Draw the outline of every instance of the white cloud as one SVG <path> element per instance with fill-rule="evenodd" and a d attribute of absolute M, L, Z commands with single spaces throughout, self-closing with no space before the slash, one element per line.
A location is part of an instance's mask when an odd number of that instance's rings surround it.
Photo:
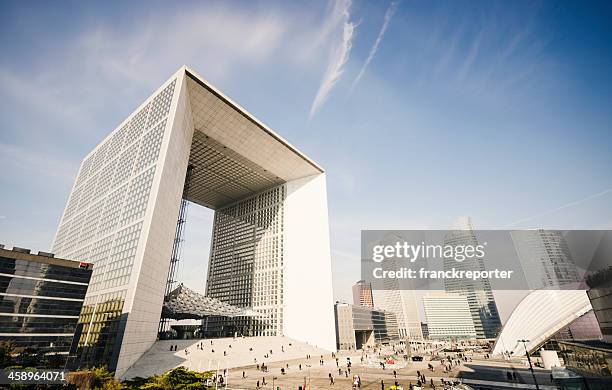
<path fill-rule="evenodd" d="M 344 0 L 336 2 L 332 12 L 331 20 L 339 23 L 342 27 L 342 31 L 341 40 L 332 51 L 328 65 L 316 95 L 313 101 L 310 112 L 311 119 L 317 111 L 325 102 L 334 86 L 339 80 L 344 72 L 344 68 L 349 59 L 352 46 L 352 41 L 356 25 L 350 21 L 350 14 L 351 0 Z"/>
<path fill-rule="evenodd" d="M 95 66 L 100 73 L 115 78 L 119 75 L 132 82 L 148 85 L 157 85 L 160 78 L 167 77 L 169 71 L 177 69 L 181 65 L 205 64 L 205 68 L 200 70 L 209 79 L 220 80 L 237 71 L 239 66 L 246 67 L 263 63 L 271 58 L 289 27 L 287 18 L 273 11 L 266 13 L 234 9 L 222 6 L 191 8 L 174 15 L 160 15 L 155 19 L 139 26 L 137 30 L 121 31 L 110 25 L 88 32 L 79 39 L 78 45 L 87 62 Z"/>
<path fill-rule="evenodd" d="M 396 11 L 400 1 L 392 1 L 386 11 L 384 16 L 384 20 L 378 35 L 375 42 L 372 47 L 367 58 L 354 81 L 351 87 L 351 91 L 355 88 L 365 73 L 366 69 L 374 58 L 378 50 L 378 48 L 383 39 L 390 22 Z"/>
<path fill-rule="evenodd" d="M 59 179 L 63 184 L 73 182 L 77 167 L 76 168 L 73 164 L 50 153 L 33 152 L 31 149 L 14 145 L 0 143 L 0 165 L 5 170 L 15 175 L 19 175 L 30 178 L 43 178 L 47 180 L 53 179 L 57 185 Z"/>

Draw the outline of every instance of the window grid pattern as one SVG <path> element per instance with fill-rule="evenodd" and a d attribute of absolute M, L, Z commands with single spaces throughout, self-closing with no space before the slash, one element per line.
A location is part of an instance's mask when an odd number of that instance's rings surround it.
<path fill-rule="evenodd" d="M 150 103 L 148 103 L 136 114 L 130 122 L 130 127 L 126 139 L 125 144 L 129 145 L 141 136 L 143 131 L 144 131 L 150 105 Z"/>
<path fill-rule="evenodd" d="M 94 238 L 101 214 L 104 209 L 105 199 L 102 199 L 92 206 L 89 210 L 80 235 L 79 241 L 83 243 L 88 243 Z"/>
<path fill-rule="evenodd" d="M 129 191 L 126 199 L 124 212 L 123 213 L 121 222 L 121 226 L 125 225 L 143 217 L 145 212 L 155 172 L 155 166 L 142 173 L 131 181 Z"/>
<path fill-rule="evenodd" d="M 91 155 L 91 156 L 84 160 L 82 164 L 80 169 L 79 174 L 75 183 L 75 187 L 77 187 L 88 177 L 91 164 L 93 160 L 93 155 Z"/>
<path fill-rule="evenodd" d="M 108 153 L 108 157 L 111 158 L 118 155 L 121 152 L 125 138 L 129 129 L 129 122 L 121 127 L 120 130 L 115 133 L 111 138 Z"/>
<path fill-rule="evenodd" d="M 58 256 L 64 256 L 69 253 L 95 264 L 86 304 L 80 321 L 85 328 L 79 346 L 86 346 L 88 336 L 90 347 L 92 343 L 98 345 L 84 352 L 84 359 L 98 364 L 103 363 L 103 351 L 112 347 L 108 333 L 121 315 L 125 294 L 114 292 L 128 283 L 140 237 L 142 222 L 146 210 L 170 108 L 176 86 L 176 79 L 170 82 L 160 93 L 153 97 L 89 155 L 83 162 L 70 197 L 53 246 L 53 251 Z M 100 308 L 109 301 L 109 308 Z"/>
<path fill-rule="evenodd" d="M 137 142 L 124 151 L 123 151 L 119 158 L 117 167 L 113 181 L 113 187 L 120 184 L 130 177 L 132 173 L 133 169 L 134 162 L 138 151 L 139 145 Z"/>
<path fill-rule="evenodd" d="M 156 124 L 159 120 L 168 115 L 170 108 L 176 82 L 176 80 L 174 80 L 155 97 L 152 103 L 151 111 L 149 117 L 147 127 L 150 127 Z"/>
<path fill-rule="evenodd" d="M 62 250 L 66 235 L 67 235 L 70 228 L 71 223 L 70 219 L 69 221 L 62 224 L 58 230 L 52 250 L 56 253 L 58 253 Z"/>
<path fill-rule="evenodd" d="M 67 234 L 64 250 L 65 253 L 69 253 L 75 248 L 78 243 L 78 239 L 82 225 L 83 225 L 86 213 L 82 212 L 74 218 L 71 224 L 69 233 Z"/>
<path fill-rule="evenodd" d="M 71 218 L 77 209 L 78 204 L 82 190 L 82 188 L 76 188 L 72 193 L 68 202 L 63 220 L 65 221 Z"/>
<path fill-rule="evenodd" d="M 281 185 L 217 211 L 215 216 L 209 274 L 207 284 L 207 295 L 238 307 L 251 307 L 263 315 L 263 319 L 244 318 L 231 320 L 220 318 L 209 320 L 209 331 L 215 331 L 222 327 L 241 330 L 249 329 L 259 336 L 283 335 L 283 227 L 284 214 L 283 206 L 286 193 L 285 185 Z"/>
<path fill-rule="evenodd" d="M 158 159 L 163 138 L 165 128 L 167 120 L 164 120 L 146 134 L 144 135 L 140 149 L 139 159 L 138 160 L 135 168 L 135 172 L 139 172 L 144 168 L 149 166 Z"/>
<path fill-rule="evenodd" d="M 109 142 L 108 140 L 101 145 L 94 154 L 94 158 L 90 170 L 89 176 L 92 176 L 94 174 L 102 167 L 106 160 L 106 155 L 108 150 Z"/>
<path fill-rule="evenodd" d="M 107 164 L 99 174 L 99 177 L 97 185 L 94 196 L 97 200 L 98 199 L 103 196 L 107 193 L 111 186 L 114 176 L 115 169 L 117 165 L 117 159 L 114 159 L 111 163 Z"/>
<path fill-rule="evenodd" d="M 85 209 L 89 206 L 89 203 L 94 195 L 99 175 L 95 175 L 88 179 L 86 183 L 83 187 L 81 197 L 79 202 L 78 211 L 79 213 Z"/>
<path fill-rule="evenodd" d="M 105 289 L 128 284 L 139 240 L 142 227 L 142 222 L 130 226 L 120 231 L 116 234 L 116 238 L 112 254 L 109 259 L 105 271 L 105 277 L 101 288 Z"/>
<path fill-rule="evenodd" d="M 104 280 L 107 262 L 112 250 L 115 237 L 113 234 L 98 241 L 92 245 L 92 250 L 90 254 L 91 260 L 95 265 L 94 269 L 97 271 L 92 274 L 89 286 L 89 293 L 100 290 L 102 281 Z"/>
<path fill-rule="evenodd" d="M 87 261 L 87 258 L 88 260 L 91 248 L 90 244 L 86 246 L 81 248 L 72 253 L 69 257 L 69 258 L 78 259 L 83 261 Z"/>
<path fill-rule="evenodd" d="M 226 148 L 222 145 L 200 133 L 196 132 L 193 138 L 190 153 L 190 161 L 194 161 L 196 168 L 192 173 L 190 187 L 186 198 L 216 209 L 221 204 L 228 204 L 243 199 L 280 184 L 279 178 L 263 170 L 259 171 L 255 169 L 239 155 Z"/>
<path fill-rule="evenodd" d="M 127 290 L 121 290 L 100 295 L 99 297 L 89 297 L 85 299 L 79 322 L 83 324 L 83 330 L 78 343 L 78 348 L 79 364 L 87 366 L 96 365 L 113 354 L 115 346 L 115 340 L 118 332 L 119 322 L 123 309 Z"/>
<path fill-rule="evenodd" d="M 98 236 L 107 234 L 108 233 L 115 229 L 119 220 L 121 213 L 126 190 L 128 183 L 116 190 L 107 197 L 106 206 L 103 214 L 99 222 Z M 97 273 L 94 270 L 94 275 Z"/>

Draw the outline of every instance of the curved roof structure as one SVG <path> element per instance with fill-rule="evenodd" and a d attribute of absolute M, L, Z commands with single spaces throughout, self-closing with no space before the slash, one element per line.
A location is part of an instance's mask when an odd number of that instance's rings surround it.
<path fill-rule="evenodd" d="M 506 323 L 497 339 L 492 354 L 501 354 L 508 352 L 516 356 L 525 356 L 524 346 L 516 340 L 530 340 L 526 344 L 527 349 L 531 352 L 561 329 L 592 309 L 591 305 L 586 292 L 582 290 L 537 290 L 532 292 L 523 299 L 514 310 Z"/>
<path fill-rule="evenodd" d="M 201 319 L 210 316 L 239 317 L 259 317 L 261 314 L 250 309 L 233 306 L 216 299 L 205 296 L 187 288 L 182 283 L 176 289 L 169 293 L 162 309 L 162 317 L 178 320 L 185 319 Z"/>

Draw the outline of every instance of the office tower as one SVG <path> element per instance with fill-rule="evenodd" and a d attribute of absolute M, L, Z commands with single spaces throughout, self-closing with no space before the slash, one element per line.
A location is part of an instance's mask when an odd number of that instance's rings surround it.
<path fill-rule="evenodd" d="M 460 279 L 445 279 L 444 283 L 445 291 L 451 293 L 462 295 L 467 298 L 472 316 L 473 322 L 476 332 L 477 338 L 482 339 L 487 339 L 496 337 L 501 327 L 501 322 L 489 280 L 485 278 L 476 280 Z M 448 233 L 444 240 L 444 245 L 450 245 L 457 246 L 470 245 L 475 246 L 479 245 L 478 241 L 474 233 L 472 224 L 469 217 L 463 217 L 458 222 L 457 230 L 453 230 Z M 444 260 L 444 269 L 449 270 L 453 268 L 460 270 L 485 270 L 485 263 L 483 258 L 473 257 L 462 262 L 458 262 L 451 258 Z"/>
<path fill-rule="evenodd" d="M 394 313 L 397 319 L 399 336 L 403 339 L 406 338 L 422 339 L 419 310 L 413 284 L 411 280 L 406 279 L 400 280 L 396 278 L 385 278 L 382 282 L 384 289 L 380 290 L 375 290 L 373 295 L 377 306 L 386 311 Z M 385 260 L 381 263 L 383 270 L 396 270 L 401 267 L 397 259 L 392 257 Z M 380 245 L 393 245 L 399 240 L 403 242 L 404 238 L 390 233 L 381 240 Z"/>
<path fill-rule="evenodd" d="M 539 229 L 537 230 L 519 230 L 511 232 L 511 236 L 527 281 L 529 289 L 534 290 L 544 288 L 560 288 L 581 281 L 565 239 L 559 231 L 545 230 Z"/>
<path fill-rule="evenodd" d="M 416 297 L 413 290 L 389 289 L 391 290 L 379 290 L 375 291 L 376 298 L 377 306 L 384 310 L 395 314 L 397 320 L 399 336 L 403 339 L 405 338 L 422 339 L 422 335 L 420 323 L 420 318 L 416 301 Z"/>
<path fill-rule="evenodd" d="M 322 168 L 190 69 L 183 66 L 83 159 L 55 238 L 52 250 L 67 258 L 89 258 L 95 265 L 81 320 L 86 335 L 79 340 L 79 365 L 108 365 L 118 378 L 156 341 L 182 198 L 215 210 L 207 294 L 227 303 L 251 307 L 262 314 L 258 321 L 232 323 L 235 328 L 247 326 L 256 334 L 283 335 L 331 350 L 335 348 L 332 286 L 325 172 Z"/>
<path fill-rule="evenodd" d="M 92 272 L 92 264 L 56 258 L 53 254 L 42 252 L 31 254 L 29 250 L 15 247 L 9 251 L 0 244 L 0 342 L 9 342 L 17 353 L 27 348 L 31 348 L 50 357 L 64 365 L 77 329 L 77 324 Z"/>
<path fill-rule="evenodd" d="M 476 338 L 476 333 L 467 297 L 458 294 L 440 293 L 432 293 L 423 297 L 423 301 L 429 337 L 431 339 L 459 339 Z"/>
<path fill-rule="evenodd" d="M 282 213 L 286 187 L 281 185 L 220 209 L 215 214 L 212 237 L 209 268 L 205 295 L 239 307 L 251 307 L 267 317 L 265 321 L 247 317 L 232 319 L 220 317 L 212 317 L 204 321 L 206 334 L 229 337 L 238 334 L 252 336 L 279 336 L 283 334 L 283 271 L 284 219 Z"/>
<path fill-rule="evenodd" d="M 368 307 L 373 308 L 374 304 L 371 283 L 367 282 L 364 280 L 359 280 L 356 284 L 352 286 L 353 300 L 354 305 Z"/>

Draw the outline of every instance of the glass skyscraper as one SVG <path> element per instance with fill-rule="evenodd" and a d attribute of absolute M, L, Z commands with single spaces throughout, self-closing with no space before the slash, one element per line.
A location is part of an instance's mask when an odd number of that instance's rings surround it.
<path fill-rule="evenodd" d="M 445 279 L 444 283 L 445 291 L 449 293 L 459 294 L 467 298 L 475 329 L 477 338 L 484 339 L 488 339 L 496 337 L 501 328 L 501 322 L 499 314 L 494 298 L 490 282 L 487 278 L 483 278 L 478 280 L 460 279 Z M 478 241 L 474 233 L 472 224 L 470 218 L 466 217 L 460 220 L 458 226 L 458 230 L 453 230 L 445 237 L 444 244 L 456 246 L 467 245 L 475 246 L 479 245 Z M 474 257 L 465 260 L 462 262 L 458 262 L 451 258 L 444 260 L 444 269 L 449 270 L 453 268 L 460 270 L 485 270 L 484 258 Z"/>

